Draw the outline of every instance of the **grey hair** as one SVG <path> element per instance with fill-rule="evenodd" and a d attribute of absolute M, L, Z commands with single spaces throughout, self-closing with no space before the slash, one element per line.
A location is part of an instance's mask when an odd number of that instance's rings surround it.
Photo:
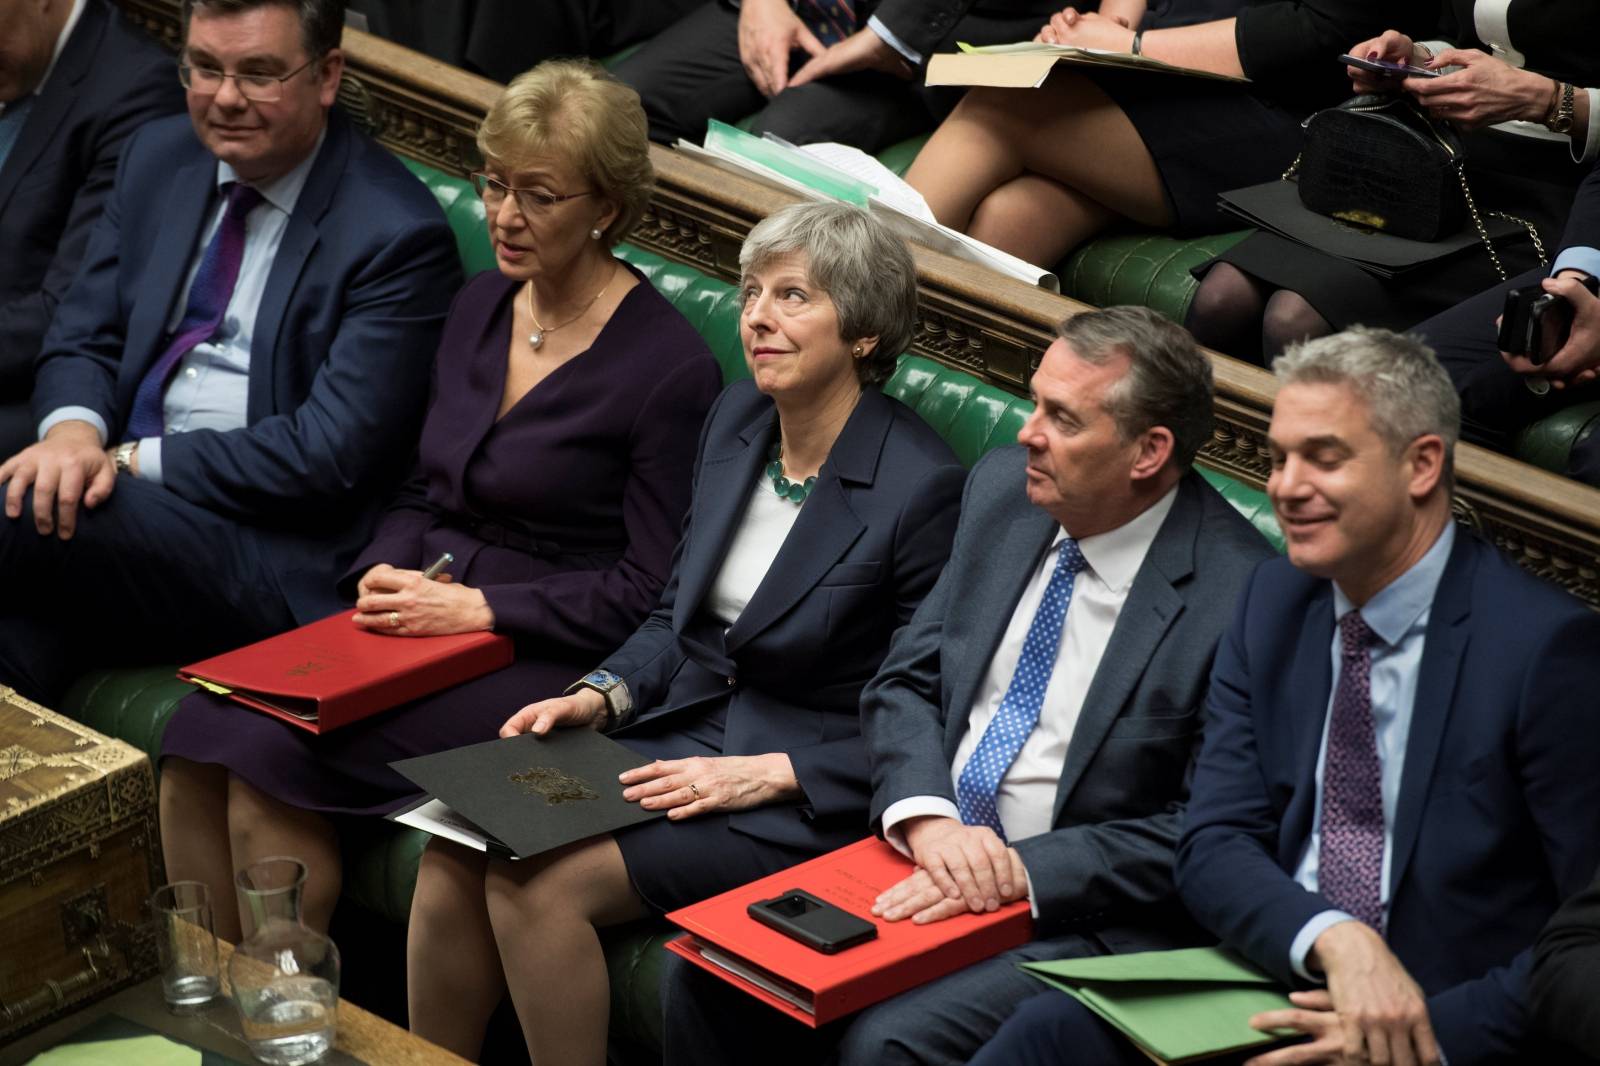
<path fill-rule="evenodd" d="M 1213 430 L 1213 378 L 1211 365 L 1188 331 L 1143 306 L 1118 306 L 1079 313 L 1059 324 L 1058 334 L 1082 360 L 1099 366 L 1118 354 L 1129 357 L 1130 371 L 1109 390 L 1104 403 L 1125 442 L 1156 426 L 1165 426 L 1173 435 L 1172 463 L 1178 470 L 1187 470 Z"/>
<path fill-rule="evenodd" d="M 204 9 L 207 13 L 225 15 L 271 5 L 291 8 L 296 12 L 301 28 L 302 43 L 309 58 L 317 59 L 340 46 L 345 16 L 345 0 L 183 0 L 181 12 L 184 38 L 187 42 L 189 22 L 196 7 Z"/>
<path fill-rule="evenodd" d="M 909 346 L 916 324 L 917 292 L 915 262 L 905 242 L 864 209 L 836 201 L 794 204 L 775 211 L 752 228 L 740 251 L 741 275 L 746 278 L 778 257 L 797 253 L 806 256 L 808 279 L 828 295 L 837 313 L 842 340 L 878 337 L 875 351 L 855 362 L 862 384 L 879 385 L 893 374 L 900 354 Z"/>
<path fill-rule="evenodd" d="M 1417 437 L 1432 434 L 1444 439 L 1448 474 L 1460 428 L 1460 401 L 1451 380 L 1429 347 L 1416 337 L 1386 330 L 1359 326 L 1290 346 L 1272 365 L 1279 384 L 1345 384 L 1367 403 L 1373 428 L 1398 457 Z"/>

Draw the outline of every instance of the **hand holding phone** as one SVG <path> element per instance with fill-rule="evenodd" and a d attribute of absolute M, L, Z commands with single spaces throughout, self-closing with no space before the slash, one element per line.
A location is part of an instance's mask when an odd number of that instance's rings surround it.
<path fill-rule="evenodd" d="M 1514 288 L 1507 293 L 1497 342 L 1500 350 L 1507 355 L 1525 357 L 1533 366 L 1542 366 L 1566 345 L 1572 329 L 1575 311 L 1572 303 L 1562 296 L 1537 286 Z M 1600 295 L 1600 279 L 1589 276 L 1581 279 L 1581 284 L 1593 294 Z"/>
<path fill-rule="evenodd" d="M 1344 53 L 1338 59 L 1346 65 L 1388 77 L 1395 78 L 1419 77 L 1424 78 L 1436 78 L 1442 76 L 1441 72 L 1422 67 L 1380 59 L 1367 59 Z"/>

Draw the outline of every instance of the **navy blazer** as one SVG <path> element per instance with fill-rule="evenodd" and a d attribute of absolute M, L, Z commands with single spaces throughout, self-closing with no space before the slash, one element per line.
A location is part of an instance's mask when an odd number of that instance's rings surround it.
<path fill-rule="evenodd" d="M 462 276 L 451 233 L 433 196 L 390 153 L 366 137 L 336 107 L 267 279 L 255 323 L 245 427 L 227 432 L 203 430 L 167 436 L 163 442 L 163 482 L 171 492 L 194 504 L 250 524 L 314 532 L 328 544 L 326 559 L 275 558 L 278 569 L 309 572 L 294 588 L 319 589 L 316 599 L 290 603 L 302 623 L 336 608 L 333 584 L 370 532 L 372 518 L 412 456 L 439 330 Z M 63 406 L 78 405 L 97 411 L 119 441 L 139 381 L 166 343 L 166 323 L 217 200 L 216 163 L 184 116 L 150 123 L 131 138 L 82 266 L 57 313 L 39 360 L 32 406 L 36 420 Z M 303 543 L 270 541 L 267 551 L 304 552 Z"/>
<path fill-rule="evenodd" d="M 701 436 L 690 512 L 662 601 L 639 629 L 603 666 L 625 678 L 639 716 L 617 733 L 672 727 L 677 715 L 727 700 L 725 756 L 787 752 L 804 795 L 799 802 L 734 812 L 730 824 L 747 835 L 820 852 L 857 840 L 867 831 L 868 771 L 858 712 L 859 694 L 881 663 L 894 630 L 907 621 L 934 583 L 948 556 L 964 472 L 946 443 L 913 411 L 875 389 L 866 389 L 818 474 L 818 479 L 769 570 L 736 623 L 726 630 L 701 610 L 754 491 L 772 491 L 762 475 L 778 431 L 776 408 L 749 380 L 726 388 L 712 409 Z"/>
<path fill-rule="evenodd" d="M 1173 905 L 1172 858 L 1213 655 L 1236 598 L 1256 563 L 1272 554 L 1271 546 L 1196 472 L 1181 479 L 1174 502 L 1138 571 L 1089 689 L 1065 756 L 1054 802 L 1052 831 L 1015 842 L 1033 886 L 1041 937 L 1090 928 L 1114 951 L 1171 947 L 1171 933 L 1192 931 Z M 862 697 L 863 730 L 868 740 L 874 787 L 871 817 L 876 826 L 891 803 L 914 796 L 937 796 L 956 802 L 951 766 L 973 703 L 1021 595 L 1061 526 L 1025 496 L 1025 450 L 1014 446 L 985 455 L 969 477 L 950 565 L 911 623 L 897 635 L 885 664 Z"/>
<path fill-rule="evenodd" d="M 36 98 L 0 174 L 0 373 L 0 396 L 25 400 L 33 383 L 34 361 L 55 309 L 77 270 L 91 229 L 112 186 L 117 162 L 127 136 L 149 119 L 183 112 L 185 103 L 172 56 L 135 28 L 105 0 L 88 0 L 41 94 Z"/>
<path fill-rule="evenodd" d="M 1593 703 L 1600 688 L 1600 617 L 1564 592 L 1525 573 L 1463 528 L 1457 538 L 1430 611 L 1394 826 L 1386 941 L 1427 995 L 1432 1026 L 1453 1066 L 1525 1060 L 1530 946 L 1559 903 L 1585 885 L 1600 861 L 1600 728 Z M 1211 716 L 1193 786 L 1176 868 L 1180 893 L 1193 914 L 1231 946 L 1284 981 L 1299 984 L 1289 961 L 1291 941 L 1308 920 L 1332 905 L 1292 879 L 1311 834 L 1315 800 L 1315 769 L 1332 687 L 1333 586 L 1273 559 L 1255 573 L 1220 649 L 1209 698 Z"/>

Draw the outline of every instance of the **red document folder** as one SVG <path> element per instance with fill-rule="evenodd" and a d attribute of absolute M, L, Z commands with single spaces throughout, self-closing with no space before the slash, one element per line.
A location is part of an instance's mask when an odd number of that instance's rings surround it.
<path fill-rule="evenodd" d="M 919 927 L 907 919 L 892 923 L 873 918 L 869 910 L 878 895 L 915 871 L 915 865 L 882 840 L 870 838 L 666 915 L 689 933 L 666 943 L 666 948 L 813 1028 L 1030 940 L 1033 932 L 1029 905 L 1025 899 L 984 914 L 965 914 Z M 798 887 L 875 924 L 877 938 L 831 955 L 819 952 L 747 916 L 748 904 L 775 897 Z"/>
<path fill-rule="evenodd" d="M 387 636 L 359 628 L 348 610 L 237 650 L 180 668 L 178 677 L 315 733 L 325 732 L 504 667 L 513 662 L 513 645 L 509 637 L 488 632 L 422 637 Z"/>

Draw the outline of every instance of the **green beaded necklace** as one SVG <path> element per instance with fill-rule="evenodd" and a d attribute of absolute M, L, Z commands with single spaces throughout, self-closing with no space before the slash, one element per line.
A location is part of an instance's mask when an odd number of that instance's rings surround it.
<path fill-rule="evenodd" d="M 816 476 L 809 477 L 802 483 L 790 481 L 784 474 L 781 458 L 781 441 L 774 443 L 769 452 L 769 462 L 766 468 L 766 476 L 772 480 L 775 493 L 778 497 L 789 500 L 798 506 L 804 503 L 816 481 Z"/>

